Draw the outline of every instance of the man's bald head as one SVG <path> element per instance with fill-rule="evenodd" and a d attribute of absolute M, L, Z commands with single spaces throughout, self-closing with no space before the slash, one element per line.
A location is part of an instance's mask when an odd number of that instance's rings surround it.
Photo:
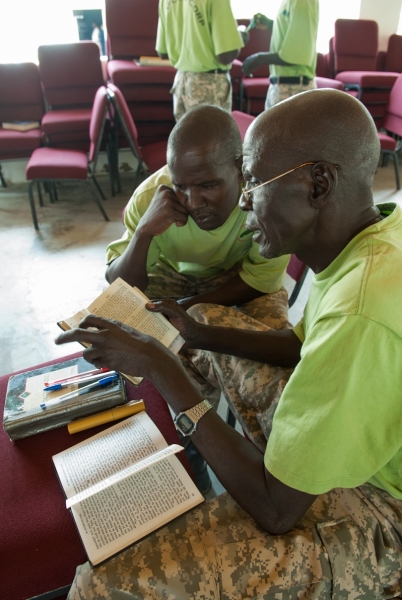
<path fill-rule="evenodd" d="M 376 129 L 372 118 L 362 103 L 346 93 L 330 89 L 308 91 L 289 98 L 260 115 L 252 125 L 246 139 L 246 143 L 255 155 L 270 157 L 274 155 L 276 164 L 280 163 L 280 169 L 284 171 L 306 161 L 325 161 L 339 165 L 339 172 L 343 174 L 343 181 L 349 186 L 352 182 L 357 185 L 370 186 L 378 164 L 380 148 Z"/>
<path fill-rule="evenodd" d="M 238 128 L 234 120 L 229 113 L 218 107 L 209 105 L 200 105 L 192 109 L 183 116 L 174 128 L 169 137 L 167 155 L 169 165 L 175 163 L 177 159 L 185 155 L 189 158 L 192 155 L 206 154 L 221 163 L 236 159 L 242 155 L 242 142 Z"/>

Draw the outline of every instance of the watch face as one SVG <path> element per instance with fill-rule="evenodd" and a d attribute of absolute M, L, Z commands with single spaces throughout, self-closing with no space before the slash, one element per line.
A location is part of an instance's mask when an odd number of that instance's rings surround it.
<path fill-rule="evenodd" d="M 193 421 L 184 413 L 177 418 L 176 422 L 183 434 L 186 435 L 190 433 L 194 430 L 195 425 Z"/>

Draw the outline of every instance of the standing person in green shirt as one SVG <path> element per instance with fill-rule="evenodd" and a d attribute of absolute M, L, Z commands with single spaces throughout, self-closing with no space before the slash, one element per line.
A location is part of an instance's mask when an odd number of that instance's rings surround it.
<path fill-rule="evenodd" d="M 371 188 L 381 152 L 376 128 L 366 108 L 357 99 L 337 90 L 312 90 L 284 101 L 258 117 L 246 136 L 243 170 L 247 185 L 240 202 L 263 256 L 270 258 L 293 252 L 315 272 L 303 324 L 281 332 L 267 329 L 229 308 L 214 327 L 197 323 L 171 300 L 148 306 L 149 310 L 163 312 L 178 326 L 189 348 L 208 348 L 212 357 L 211 372 L 221 360 L 222 383 L 236 377 L 250 388 L 243 412 L 252 412 L 253 393 L 262 389 L 266 365 L 293 365 L 295 369 L 278 403 L 264 449 L 260 449 L 224 422 L 210 407 L 177 358 L 154 339 L 105 319 L 87 315 L 78 329 L 61 334 L 56 343 L 75 341 L 91 344 L 83 356 L 97 367 L 107 367 L 131 374 L 140 374 L 152 381 L 176 414 L 176 428 L 184 428 L 226 489 L 225 493 L 199 506 L 94 569 L 89 563 L 79 567 L 68 600 L 175 598 L 194 600 L 221 599 L 387 600 L 402 595 L 402 313 L 402 288 L 399 277 L 402 263 L 402 208 L 393 204 L 375 206 Z M 223 360 L 226 353 L 242 358 L 234 368 Z"/>
<path fill-rule="evenodd" d="M 230 5 L 230 0 L 183 0 L 177 1 L 159 0 L 159 17 L 156 46 L 159 56 L 169 59 L 172 65 L 178 70 L 172 87 L 174 112 L 176 122 L 189 109 L 199 104 L 211 104 L 222 107 L 230 113 L 232 104 L 232 88 L 229 73 L 231 63 L 238 55 L 240 50 L 248 38 L 248 34 L 239 32 Z"/>
<path fill-rule="evenodd" d="M 243 71 L 247 76 L 262 65 L 270 65 L 270 83 L 267 94 L 265 109 L 268 109 L 280 101 L 303 91 L 317 88 L 314 80 L 317 60 L 316 45 L 319 15 L 319 5 L 318 0 L 283 0 L 274 23 L 270 45 L 270 51 L 257 53 L 246 58 L 243 64 Z"/>

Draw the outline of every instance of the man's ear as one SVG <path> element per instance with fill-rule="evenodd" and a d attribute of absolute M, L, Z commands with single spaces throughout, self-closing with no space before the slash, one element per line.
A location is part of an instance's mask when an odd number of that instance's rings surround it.
<path fill-rule="evenodd" d="M 243 160 L 243 156 L 242 155 L 236 159 L 235 162 L 236 167 L 238 172 L 238 177 L 240 182 L 243 182 L 244 180 L 242 169 Z"/>
<path fill-rule="evenodd" d="M 320 209 L 326 204 L 330 196 L 337 186 L 338 180 L 337 166 L 327 162 L 321 161 L 312 166 L 311 171 L 312 182 L 311 187 L 310 201 L 313 208 Z"/>

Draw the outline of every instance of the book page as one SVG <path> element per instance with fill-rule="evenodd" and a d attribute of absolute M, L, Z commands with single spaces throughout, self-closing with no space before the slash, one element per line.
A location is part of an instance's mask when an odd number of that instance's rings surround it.
<path fill-rule="evenodd" d="M 163 525 L 182 513 L 203 501 L 203 497 L 178 459 L 173 455 L 145 469 L 131 475 L 127 478 L 75 505 L 71 509 L 89 558 L 92 564 L 97 564 Z"/>
<path fill-rule="evenodd" d="M 122 481 L 131 475 L 151 466 L 164 459 L 168 456 L 172 455 L 184 450 L 183 446 L 177 444 L 173 444 L 162 450 L 122 470 L 115 474 L 110 476 L 96 484 L 71 497 L 66 500 L 66 508 L 70 508 L 74 505 L 111 486 Z"/>
<path fill-rule="evenodd" d="M 146 310 L 145 305 L 147 301 L 145 296 L 118 277 L 88 308 L 89 311 L 101 317 L 117 320 L 136 329 L 141 332 L 154 337 L 167 347 L 169 347 L 173 341 L 179 334 L 178 330 L 170 324 L 168 320 L 160 313 L 153 313 Z"/>
<path fill-rule="evenodd" d="M 131 417 L 52 457 L 65 495 L 69 498 L 107 478 L 162 449 L 168 446 L 160 431 L 144 411 Z"/>

